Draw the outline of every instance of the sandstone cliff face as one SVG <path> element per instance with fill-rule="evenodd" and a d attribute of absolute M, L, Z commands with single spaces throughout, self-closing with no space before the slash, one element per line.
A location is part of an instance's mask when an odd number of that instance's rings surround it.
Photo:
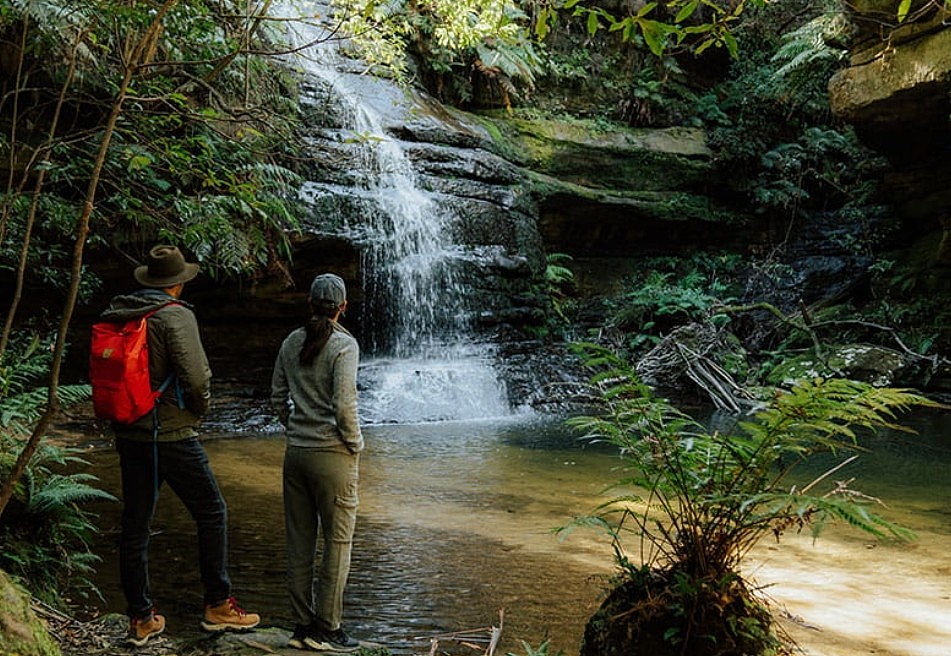
<path fill-rule="evenodd" d="M 887 181 L 886 192 L 902 218 L 920 233 L 951 225 L 951 187 L 947 183 L 951 168 L 948 152 L 951 145 L 951 17 L 940 2 L 915 1 L 907 18 L 901 24 L 896 20 L 900 0 L 866 0 L 848 4 L 848 14 L 853 30 L 850 45 L 851 65 L 832 78 L 829 85 L 830 101 L 834 112 L 854 125 L 859 136 L 870 146 L 886 155 L 895 168 Z"/>
<path fill-rule="evenodd" d="M 448 218 L 450 238 L 460 247 L 454 264 L 483 328 L 536 326 L 544 322 L 546 253 L 561 252 L 577 257 L 632 256 L 658 251 L 676 235 L 682 245 L 729 241 L 736 236 L 737 209 L 722 206 L 709 194 L 718 188 L 713 160 L 702 130 L 687 128 L 650 129 L 596 128 L 591 122 L 518 118 L 505 113 L 472 114 L 444 106 L 424 94 L 402 89 L 386 80 L 338 71 L 331 82 L 317 78 L 305 79 L 302 86 L 301 173 L 306 181 L 300 193 L 307 211 L 295 236 L 294 287 L 286 290 L 272 280 L 256 281 L 251 292 L 256 302 L 221 308 L 220 315 L 272 317 L 301 310 L 306 283 L 315 272 L 328 268 L 342 272 L 353 282 L 361 279 L 368 249 L 384 237 L 363 226 L 379 209 L 366 190 L 391 172 L 367 160 L 367 143 L 381 143 L 401 151 L 412 168 L 411 179 L 436 206 L 436 215 Z M 376 132 L 372 137 L 354 129 L 348 111 L 373 114 Z M 353 288 L 351 302 L 355 318 L 369 303 L 372 290 Z M 346 84 L 345 97 L 355 105 L 348 108 L 340 93 Z"/>

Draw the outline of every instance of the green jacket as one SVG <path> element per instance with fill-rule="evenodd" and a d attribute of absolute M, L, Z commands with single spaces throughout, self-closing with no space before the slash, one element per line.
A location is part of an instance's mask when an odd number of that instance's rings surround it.
<path fill-rule="evenodd" d="M 157 390 L 171 373 L 175 372 L 175 378 L 158 400 L 157 413 L 159 424 L 158 441 L 175 441 L 195 436 L 202 417 L 209 409 L 211 372 L 200 337 L 197 321 L 190 306 L 160 290 L 144 289 L 134 293 L 115 297 L 101 316 L 102 320 L 122 322 L 139 317 L 154 309 L 160 308 L 148 321 L 149 370 L 152 387 Z M 132 425 L 112 424 L 118 438 L 152 441 L 154 416 L 150 413 Z"/>

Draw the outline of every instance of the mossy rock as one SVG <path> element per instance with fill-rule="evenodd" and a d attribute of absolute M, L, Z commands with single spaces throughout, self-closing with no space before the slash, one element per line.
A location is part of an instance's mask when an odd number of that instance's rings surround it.
<path fill-rule="evenodd" d="M 670 570 L 651 570 L 626 580 L 613 589 L 602 605 L 588 621 L 583 635 L 580 656 L 751 656 L 763 656 L 776 653 L 780 643 L 773 633 L 771 613 L 750 593 L 743 579 L 730 574 L 717 581 L 702 581 L 686 578 Z"/>
<path fill-rule="evenodd" d="M 676 127 L 669 128 L 637 129 L 619 125 L 605 126 L 590 120 L 518 117 L 482 114 L 476 117 L 494 143 L 493 149 L 502 156 L 535 172 L 570 184 L 621 193 L 631 191 L 666 192 L 692 189 L 702 185 L 710 177 L 713 165 L 711 152 L 707 146 L 705 133 L 700 129 Z"/>
<path fill-rule="evenodd" d="M 908 363 L 902 354 L 887 348 L 866 344 L 847 344 L 833 347 L 821 358 L 813 351 L 787 360 L 776 366 L 769 374 L 767 379 L 770 384 L 788 386 L 798 381 L 819 378 L 842 377 L 879 386 L 887 386 L 892 385 L 901 378 L 901 372 L 908 367 Z"/>
<path fill-rule="evenodd" d="M 61 656 L 61 651 L 50 635 L 45 625 L 33 611 L 30 605 L 30 594 L 18 585 L 4 572 L 0 569 L 0 653 L 9 656 Z"/>

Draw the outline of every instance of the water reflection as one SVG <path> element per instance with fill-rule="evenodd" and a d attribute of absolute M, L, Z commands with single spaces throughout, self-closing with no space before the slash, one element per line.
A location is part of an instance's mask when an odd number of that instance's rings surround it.
<path fill-rule="evenodd" d="M 537 644 L 548 637 L 556 648 L 576 652 L 585 620 L 596 607 L 600 585 L 596 575 L 610 572 L 609 546 L 593 535 L 580 535 L 562 543 L 550 530 L 594 506 L 600 497 L 605 474 L 619 462 L 615 454 L 568 444 L 547 450 L 522 446 L 560 428 L 545 422 L 518 427 L 505 422 L 489 421 L 367 427 L 368 450 L 362 461 L 361 500 L 352 571 L 346 599 L 346 626 L 358 637 L 382 642 L 395 653 L 428 653 L 430 635 L 497 624 L 499 608 L 505 610 L 504 648 L 521 651 L 519 639 Z M 284 592 L 283 518 L 279 485 L 284 442 L 275 435 L 206 441 L 206 447 L 230 509 L 232 574 L 240 604 L 263 615 L 265 623 L 289 628 L 292 624 Z M 160 610 L 169 617 L 170 631 L 195 630 L 201 602 L 194 556 L 197 546 L 184 509 L 171 493 L 163 489 L 152 547 L 152 588 Z M 103 562 L 99 579 L 111 611 L 123 611 L 115 577 L 115 542 L 118 524 L 117 504 L 101 508 Z M 116 456 L 109 450 L 90 455 L 96 472 L 110 491 L 118 490 Z"/>
<path fill-rule="evenodd" d="M 578 531 L 562 542 L 550 530 L 592 509 L 603 499 L 603 486 L 621 477 L 619 457 L 607 447 L 582 446 L 558 421 L 522 419 L 367 427 L 368 450 L 362 462 L 361 507 L 355 540 L 354 561 L 346 602 L 346 626 L 357 637 L 383 642 L 396 654 L 428 653 L 430 635 L 497 623 L 499 608 L 506 609 L 502 651 L 522 652 L 521 639 L 536 645 L 550 637 L 552 653 L 576 654 L 585 621 L 597 606 L 604 575 L 611 573 L 610 546 L 599 536 Z M 951 546 L 951 417 L 936 414 L 920 436 L 901 434 L 864 438 L 871 449 L 841 475 L 860 479 L 854 487 L 889 500 L 883 514 L 918 530 L 921 540 L 911 545 L 880 544 L 843 529 L 829 531 L 815 544 L 806 536 L 788 536 L 780 545 L 764 544 L 750 557 L 750 573 L 761 584 L 777 584 L 769 591 L 779 605 L 805 622 L 786 624 L 808 653 L 829 656 L 864 653 L 916 656 L 945 655 L 951 636 L 946 620 L 951 614 L 951 570 L 945 562 Z M 264 616 L 265 624 L 291 627 L 284 591 L 283 520 L 280 486 L 283 440 L 273 433 L 207 440 L 206 447 L 230 508 L 232 573 L 240 603 Z M 178 499 L 163 489 L 152 550 L 152 578 L 156 601 L 176 634 L 197 630 L 201 602 L 192 525 Z M 100 585 L 107 597 L 107 610 L 122 612 L 122 602 L 114 576 L 118 506 L 101 507 L 102 519 Z M 107 489 L 117 493 L 117 462 L 110 449 L 90 456 Z"/>

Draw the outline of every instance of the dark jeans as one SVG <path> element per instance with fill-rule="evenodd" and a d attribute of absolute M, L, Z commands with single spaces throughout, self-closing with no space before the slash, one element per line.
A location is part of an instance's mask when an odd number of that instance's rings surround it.
<path fill-rule="evenodd" d="M 231 584 L 228 573 L 227 508 L 209 465 L 207 455 L 196 437 L 172 442 L 139 442 L 120 438 L 115 441 L 121 468 L 123 506 L 119 555 L 121 584 L 127 601 L 127 614 L 131 617 L 147 617 L 154 605 L 149 594 L 148 554 L 151 523 L 158 499 L 158 491 L 164 481 L 181 500 L 196 522 L 199 550 L 199 564 L 205 604 L 219 604 L 231 596 Z M 154 452 L 158 455 L 157 471 L 154 465 Z"/>

